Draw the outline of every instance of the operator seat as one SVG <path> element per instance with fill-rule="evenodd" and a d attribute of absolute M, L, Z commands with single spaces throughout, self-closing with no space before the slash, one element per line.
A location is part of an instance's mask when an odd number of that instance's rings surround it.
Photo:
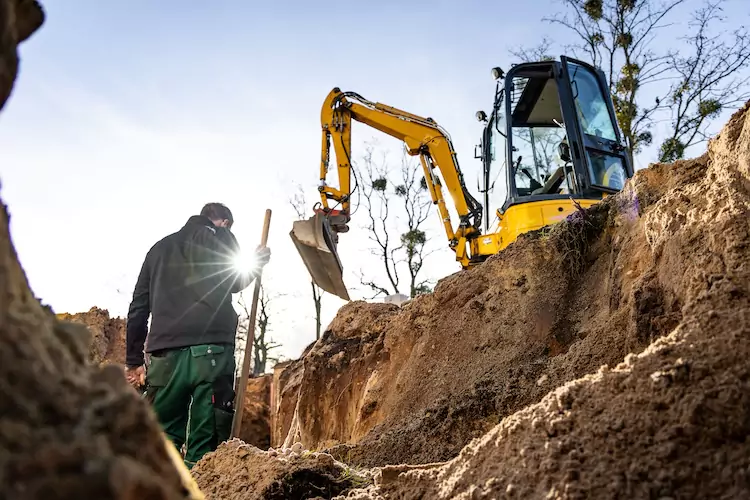
<path fill-rule="evenodd" d="M 555 171 L 547 180 L 543 186 L 531 192 L 532 195 L 545 194 L 551 194 L 557 191 L 564 178 L 564 171 L 563 167 L 558 167 Z"/>

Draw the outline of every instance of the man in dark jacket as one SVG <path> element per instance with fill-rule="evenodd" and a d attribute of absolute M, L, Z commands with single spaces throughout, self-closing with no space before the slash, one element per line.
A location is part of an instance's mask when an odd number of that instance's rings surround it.
<path fill-rule="evenodd" d="M 145 380 L 147 396 L 165 432 L 178 449 L 187 444 L 185 462 L 190 469 L 205 453 L 215 450 L 218 444 L 229 438 L 234 410 L 234 343 L 238 319 L 232 304 L 232 295 L 248 287 L 271 256 L 266 247 L 256 249 L 257 269 L 237 270 L 239 245 L 230 230 L 233 223 L 231 211 L 220 203 L 208 203 L 198 216 L 192 216 L 181 229 L 157 242 L 148 252 L 136 284 L 127 319 L 127 378 L 134 385 Z M 148 368 L 144 368 L 144 342 L 149 361 Z M 148 327 L 149 315 L 151 319 L 150 331 Z"/>

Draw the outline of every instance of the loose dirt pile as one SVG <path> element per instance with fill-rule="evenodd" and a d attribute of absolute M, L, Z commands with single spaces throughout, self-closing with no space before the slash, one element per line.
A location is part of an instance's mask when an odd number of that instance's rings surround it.
<path fill-rule="evenodd" d="M 87 312 L 74 314 L 63 313 L 57 315 L 59 320 L 83 324 L 87 327 L 91 335 L 90 351 L 89 355 L 92 362 L 96 364 L 111 364 L 124 365 L 126 352 L 126 321 L 121 318 L 110 318 L 109 311 L 94 307 Z"/>
<path fill-rule="evenodd" d="M 734 275 L 710 284 L 709 292 L 684 308 L 687 318 L 673 333 L 655 342 L 647 350 L 612 369 L 605 369 L 553 391 L 540 402 L 511 416 L 487 434 L 469 444 L 456 459 L 444 465 L 411 471 L 408 466 L 385 467 L 379 474 L 377 486 L 365 491 L 351 492 L 350 498 L 442 499 L 447 498 L 569 498 L 746 498 L 750 489 L 750 446 L 746 440 L 750 432 L 750 336 L 747 276 Z"/>
<path fill-rule="evenodd" d="M 443 467 L 408 473 L 393 480 L 399 469 L 385 468 L 379 492 L 400 498 L 446 498 L 457 494 L 543 496 L 553 490 L 561 496 L 656 496 L 674 493 L 685 497 L 746 492 L 750 451 L 744 441 L 750 430 L 750 370 L 745 361 L 750 354 L 750 103 L 736 113 L 703 157 L 670 165 L 655 165 L 638 173 L 622 192 L 552 228 L 527 235 L 478 268 L 443 279 L 433 294 L 419 297 L 401 309 L 383 304 L 353 303 L 342 309 L 323 337 L 281 375 L 279 428 L 273 432 L 314 449 L 327 448 L 345 462 L 370 466 L 405 463 L 417 464 L 450 460 L 471 442 L 456 460 Z M 618 365 L 630 352 L 644 354 Z M 593 373 L 599 373 L 567 386 L 569 382 Z"/>
<path fill-rule="evenodd" d="M 371 478 L 366 474 L 361 474 L 334 459 L 330 455 L 303 451 L 299 445 L 282 453 L 275 450 L 267 452 L 248 445 L 239 440 L 232 440 L 222 444 L 215 452 L 207 454 L 191 471 L 202 491 L 208 499 L 236 500 L 287 500 L 323 498 L 329 499 L 355 487 L 371 483 Z"/>

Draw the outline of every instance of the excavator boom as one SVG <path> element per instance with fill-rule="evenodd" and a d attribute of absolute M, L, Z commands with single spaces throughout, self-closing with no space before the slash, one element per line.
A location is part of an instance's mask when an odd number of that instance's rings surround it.
<path fill-rule="evenodd" d="M 450 244 L 465 260 L 466 239 L 479 234 L 482 214 L 482 208 L 466 189 L 453 146 L 447 133 L 433 121 L 383 104 L 371 102 L 357 94 L 334 88 L 327 97 L 321 110 L 322 144 L 319 191 L 321 195 L 321 202 L 310 219 L 295 222 L 290 235 L 315 283 L 324 290 L 349 301 L 349 296 L 343 280 L 343 269 L 337 251 L 337 234 L 347 231 L 350 218 L 351 186 L 351 122 L 356 120 L 404 142 L 409 155 L 420 157 L 428 190 L 439 211 Z M 460 219 L 458 227 L 454 228 L 443 196 L 441 180 L 434 171 L 435 167 L 439 169 Z M 330 148 L 332 143 L 335 151 L 339 188 L 328 185 L 327 178 L 331 167 Z"/>

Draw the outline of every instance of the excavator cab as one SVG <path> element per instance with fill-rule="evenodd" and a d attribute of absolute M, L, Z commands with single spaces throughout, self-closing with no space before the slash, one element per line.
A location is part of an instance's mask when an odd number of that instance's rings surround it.
<path fill-rule="evenodd" d="M 594 66 L 562 56 L 561 60 L 518 64 L 505 74 L 497 67 L 493 72 L 498 82 L 493 110 L 486 122 L 482 142 L 482 154 L 485 189 L 485 225 L 490 222 L 489 206 L 496 206 L 498 250 L 506 246 L 520 234 L 559 221 L 576 210 L 576 204 L 586 207 L 621 189 L 633 170 L 616 121 L 614 109 L 604 74 Z M 486 253 L 477 248 L 475 253 L 480 255 Z"/>

